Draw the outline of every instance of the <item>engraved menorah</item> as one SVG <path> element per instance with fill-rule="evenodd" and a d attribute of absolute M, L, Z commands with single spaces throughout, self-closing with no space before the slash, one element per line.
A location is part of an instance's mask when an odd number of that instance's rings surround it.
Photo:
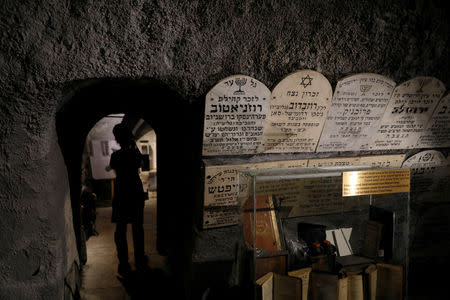
<path fill-rule="evenodd" d="M 431 82 L 431 79 L 429 78 L 425 79 L 420 79 L 419 82 L 419 90 L 418 88 L 417 93 L 422 93 L 423 91 L 423 87 L 427 85 Z"/>
<path fill-rule="evenodd" d="M 365 96 L 365 93 L 370 91 L 370 90 L 372 86 L 373 85 L 361 85 L 360 87 L 360 91 L 362 92 L 361 96 Z"/>
<path fill-rule="evenodd" d="M 246 78 L 236 78 L 235 81 L 236 84 L 239 88 L 240 89 L 236 91 L 232 94 L 237 95 L 244 95 L 245 93 L 245 92 L 241 90 L 241 87 L 245 85 L 247 80 Z"/>

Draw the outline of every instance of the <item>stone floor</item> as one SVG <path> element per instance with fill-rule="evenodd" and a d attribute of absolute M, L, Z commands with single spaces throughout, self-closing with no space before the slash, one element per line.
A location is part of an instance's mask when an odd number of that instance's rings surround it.
<path fill-rule="evenodd" d="M 156 197 L 154 196 L 145 202 L 144 217 L 145 245 L 146 254 L 149 258 L 149 265 L 151 269 L 145 274 L 134 272 L 127 278 L 118 277 L 117 272 L 117 266 L 118 262 L 116 252 L 113 235 L 114 233 L 114 224 L 110 223 L 111 211 L 111 207 L 105 207 L 97 208 L 96 229 L 99 235 L 90 237 L 87 242 L 87 261 L 83 268 L 81 299 L 86 300 L 95 300 L 106 299 L 111 300 L 134 299 L 156 299 L 149 294 L 154 294 L 155 286 L 161 288 L 165 284 L 160 281 L 169 277 L 165 257 L 159 255 L 156 249 Z M 128 239 L 130 263 L 134 270 L 132 238 L 131 231 L 131 227 L 129 224 L 128 233 Z M 141 295 L 148 293 L 148 297 Z"/>

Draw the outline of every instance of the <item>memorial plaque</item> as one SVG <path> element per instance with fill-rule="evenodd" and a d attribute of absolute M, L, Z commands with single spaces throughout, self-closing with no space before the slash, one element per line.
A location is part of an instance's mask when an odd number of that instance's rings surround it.
<path fill-rule="evenodd" d="M 336 158 L 332 158 L 312 159 L 308 160 L 308 167 L 322 167 L 341 166 L 350 166 L 359 165 L 360 163 L 360 158 L 358 157 L 340 157 Z"/>
<path fill-rule="evenodd" d="M 402 167 L 411 168 L 412 175 L 425 174 L 432 174 L 436 167 L 445 165 L 447 162 L 445 157 L 442 152 L 434 150 L 426 150 L 428 151 L 423 151 L 416 154 L 412 156 L 403 162 Z"/>
<path fill-rule="evenodd" d="M 316 152 L 350 151 L 367 150 L 373 135 L 378 128 L 378 124 L 388 104 L 390 98 L 395 87 L 395 82 L 383 76 L 376 74 L 364 73 L 346 77 L 338 82 L 336 88 L 331 105 L 320 139 Z"/>
<path fill-rule="evenodd" d="M 221 207 L 219 208 L 213 208 L 205 209 L 203 215 L 203 228 L 214 228 L 233 225 L 239 223 L 239 216 L 240 210 L 235 207 Z"/>
<path fill-rule="evenodd" d="M 343 172 L 342 187 L 342 193 L 343 197 L 366 195 L 381 194 L 404 193 L 409 193 L 410 189 L 410 169 L 393 169 L 391 170 L 371 170 L 357 171 Z"/>
<path fill-rule="evenodd" d="M 204 217 L 203 224 L 204 228 L 210 228 L 237 224 L 237 216 L 232 215 L 238 213 L 235 208 L 239 205 L 238 200 L 238 194 L 242 194 L 249 195 L 251 181 L 238 183 L 238 170 L 253 169 L 283 168 L 306 167 L 308 161 L 304 160 L 290 160 L 288 161 L 281 161 L 254 163 L 238 165 L 212 166 L 205 167 L 204 209 Z"/>
<path fill-rule="evenodd" d="M 315 71 L 309 70 L 302 70 L 289 75 L 277 84 L 272 93 L 267 120 L 265 126 L 263 140 L 260 152 L 269 153 L 314 152 L 316 148 L 331 102 L 332 94 L 332 89 L 328 80 L 321 74 Z"/>
<path fill-rule="evenodd" d="M 242 165 L 236 165 L 232 166 L 229 165 L 225 166 L 213 166 L 205 168 L 205 179 L 204 202 L 204 206 L 227 206 L 237 205 L 236 197 L 238 190 L 238 184 L 237 171 L 246 168 Z"/>
<path fill-rule="evenodd" d="M 450 170 L 447 159 L 445 157 L 441 152 L 434 150 L 426 150 L 418 153 L 405 160 L 402 167 L 410 168 L 412 177 L 411 182 L 411 200 L 416 203 L 429 202 L 448 202 L 448 196 L 450 192 Z"/>
<path fill-rule="evenodd" d="M 437 79 L 432 77 L 416 77 L 399 85 L 395 89 L 374 137 L 369 148 L 376 150 L 401 149 L 409 149 L 414 147 L 423 131 L 445 89 L 443 83 Z"/>
<path fill-rule="evenodd" d="M 419 148 L 423 148 L 450 147 L 450 94 L 445 97 L 441 99 L 426 127 L 425 131 L 423 132 L 418 141 L 416 147 Z"/>
<path fill-rule="evenodd" d="M 211 89 L 206 96 L 205 103 L 205 115 L 203 139 L 203 156 L 220 155 L 227 155 L 250 154 L 255 153 L 261 142 L 270 96 L 270 91 L 264 84 L 253 78 L 243 75 L 237 75 L 228 77 L 220 82 Z"/>
<path fill-rule="evenodd" d="M 359 165 L 364 165 L 371 166 L 375 168 L 397 168 L 401 167 L 405 157 L 405 154 L 397 154 L 395 155 L 388 155 L 368 156 L 364 156 L 360 158 Z"/>

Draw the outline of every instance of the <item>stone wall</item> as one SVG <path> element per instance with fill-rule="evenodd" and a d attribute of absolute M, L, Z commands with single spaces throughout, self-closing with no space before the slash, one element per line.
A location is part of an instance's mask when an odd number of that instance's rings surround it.
<path fill-rule="evenodd" d="M 68 100 L 85 86 L 86 80 L 118 79 L 135 80 L 150 79 L 174 90 L 190 108 L 187 149 L 194 160 L 189 171 L 198 182 L 200 160 L 203 96 L 218 81 L 230 75 L 242 73 L 258 79 L 271 89 L 284 76 L 298 69 L 314 69 L 325 75 L 334 87 L 338 79 L 353 73 L 370 72 L 385 75 L 398 83 L 419 75 L 434 76 L 450 87 L 449 66 L 450 27 L 447 20 L 448 12 L 439 1 L 331 1 L 150 1 L 133 0 L 125 2 L 97 1 L 4 1 L 1 9 L 0 96 L 0 231 L 0 299 L 62 299 L 64 292 L 64 280 L 74 260 L 72 242 L 66 244 L 65 239 L 73 240 L 73 235 L 67 233 L 71 220 L 62 214 L 69 189 L 67 170 L 58 145 L 55 123 L 56 113 Z M 192 207 L 201 206 L 200 193 L 194 191 L 189 195 L 187 203 Z M 155 103 L 166 103 L 169 98 L 148 96 Z M 137 105 L 130 101 L 123 106 Z"/>

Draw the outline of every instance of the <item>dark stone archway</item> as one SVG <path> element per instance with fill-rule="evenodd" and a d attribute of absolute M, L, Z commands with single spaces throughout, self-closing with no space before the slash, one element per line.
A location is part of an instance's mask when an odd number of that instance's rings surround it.
<path fill-rule="evenodd" d="M 69 179 L 74 228 L 79 254 L 85 246 L 81 233 L 79 204 L 81 184 L 81 158 L 86 137 L 92 127 L 102 118 L 109 114 L 120 113 L 143 119 L 154 128 L 157 136 L 157 157 L 158 180 L 157 193 L 158 197 L 157 206 L 157 248 L 160 254 L 169 256 L 168 264 L 178 266 L 181 276 L 186 273 L 182 266 L 188 266 L 188 262 L 184 259 L 190 254 L 190 233 L 193 206 L 191 176 L 185 176 L 192 167 L 193 148 L 188 139 L 192 131 L 190 129 L 188 101 L 183 100 L 179 95 L 159 82 L 150 80 L 110 79 L 96 80 L 73 83 L 67 97 L 63 102 L 56 115 L 56 124 L 58 139 L 65 161 Z"/>

